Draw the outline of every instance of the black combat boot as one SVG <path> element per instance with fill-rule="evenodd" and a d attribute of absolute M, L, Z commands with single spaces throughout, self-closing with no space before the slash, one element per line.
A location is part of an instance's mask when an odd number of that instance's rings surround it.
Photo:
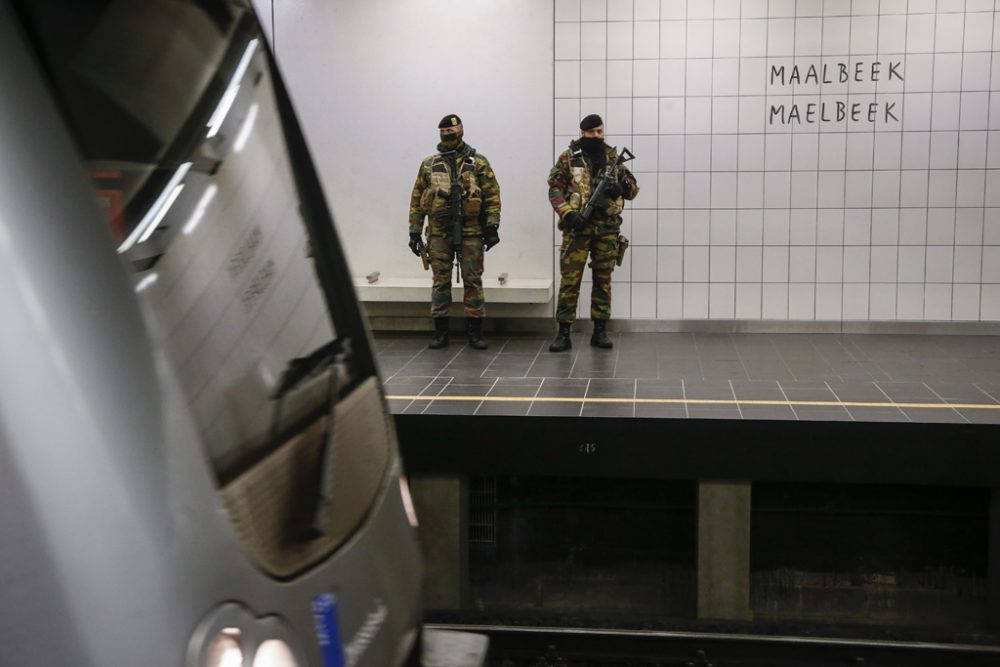
<path fill-rule="evenodd" d="M 590 343 L 593 346 L 605 349 L 609 349 L 613 347 L 613 343 L 608 336 L 606 330 L 607 321 L 598 319 L 599 320 L 594 320 L 594 328 Z"/>
<path fill-rule="evenodd" d="M 559 323 L 559 330 L 556 337 L 549 347 L 549 352 L 559 352 L 567 350 L 572 347 L 570 332 L 572 325 L 571 323 Z"/>
<path fill-rule="evenodd" d="M 448 335 L 449 317 L 442 317 L 440 318 L 433 318 L 435 333 L 431 341 L 428 346 L 431 349 L 439 349 L 448 345 Z"/>
<path fill-rule="evenodd" d="M 484 339 L 482 335 L 482 324 L 483 320 L 480 318 L 468 318 L 468 328 L 469 344 L 473 349 L 480 350 L 484 350 L 488 348 L 488 344 Z"/>

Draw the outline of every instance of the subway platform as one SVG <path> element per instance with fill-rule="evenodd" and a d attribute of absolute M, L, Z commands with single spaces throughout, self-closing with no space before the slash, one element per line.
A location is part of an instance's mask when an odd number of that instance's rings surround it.
<path fill-rule="evenodd" d="M 377 335 L 377 354 L 392 412 L 399 414 L 638 417 L 1000 424 L 1000 338 L 992 336 L 900 335 L 641 333 L 613 333 L 614 350 L 602 350 L 589 346 L 589 333 L 573 333 L 573 349 L 563 353 L 549 353 L 550 336 L 492 337 L 487 352 L 469 349 L 462 334 L 452 334 L 452 345 L 440 350 L 427 350 L 425 335 Z"/>
<path fill-rule="evenodd" d="M 451 460 L 455 472 L 565 473 L 716 478 L 1000 485 L 1000 337 L 985 335 L 731 333 L 613 333 L 613 350 L 591 348 L 588 332 L 573 334 L 573 349 L 563 353 L 549 353 L 550 335 L 491 336 L 489 351 L 471 350 L 462 333 L 453 333 L 451 345 L 441 350 L 427 349 L 427 334 L 376 334 L 376 352 L 390 408 L 395 416 L 408 466 L 419 470 L 426 459 L 441 473 L 442 461 Z"/>

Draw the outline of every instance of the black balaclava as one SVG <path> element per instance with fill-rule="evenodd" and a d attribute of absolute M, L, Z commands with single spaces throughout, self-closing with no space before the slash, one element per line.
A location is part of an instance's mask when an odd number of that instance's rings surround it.
<path fill-rule="evenodd" d="M 578 143 L 580 147 L 590 158 L 596 164 L 603 164 L 605 157 L 605 143 L 603 138 L 595 137 L 584 137 L 579 138 Z M 582 119 L 580 126 L 580 130 L 591 130 L 603 125 L 603 121 L 599 115 L 595 114 L 591 114 Z"/>
<path fill-rule="evenodd" d="M 581 137 L 578 141 L 580 146 L 590 157 L 594 158 L 598 155 L 603 155 L 604 142 L 603 138 L 595 137 Z"/>
<path fill-rule="evenodd" d="M 439 129 L 458 127 L 458 132 L 446 134 L 440 133 L 441 148 L 446 151 L 454 150 L 460 146 L 463 140 L 464 132 L 461 119 L 456 114 L 450 114 L 441 119 L 439 123 Z"/>

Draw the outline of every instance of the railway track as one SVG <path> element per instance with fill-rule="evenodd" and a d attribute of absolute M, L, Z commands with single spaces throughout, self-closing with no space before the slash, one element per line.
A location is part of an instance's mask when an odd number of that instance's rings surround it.
<path fill-rule="evenodd" d="M 487 634 L 490 642 L 486 660 L 487 667 L 593 667 L 616 665 L 678 667 L 800 667 L 805 665 L 823 667 L 971 667 L 1000 665 L 1000 645 L 988 645 L 844 639 L 808 637 L 686 632 L 455 624 L 427 624 L 427 628 Z"/>

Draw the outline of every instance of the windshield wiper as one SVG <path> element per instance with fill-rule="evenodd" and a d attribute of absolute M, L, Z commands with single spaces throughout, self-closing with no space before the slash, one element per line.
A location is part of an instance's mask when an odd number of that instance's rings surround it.
<path fill-rule="evenodd" d="M 328 522 L 332 493 L 330 486 L 333 475 L 332 467 L 334 460 L 332 448 L 336 418 L 336 409 L 342 389 L 350 385 L 353 376 L 351 367 L 352 349 L 350 338 L 334 339 L 304 357 L 295 358 L 289 361 L 271 397 L 275 402 L 272 426 L 272 437 L 277 437 L 283 398 L 305 380 L 317 377 L 324 373 L 328 374 L 328 388 L 326 420 L 319 446 L 318 462 L 307 488 L 311 488 L 296 516 L 291 519 L 289 537 L 299 543 L 319 538 L 326 533 L 325 527 Z"/>

